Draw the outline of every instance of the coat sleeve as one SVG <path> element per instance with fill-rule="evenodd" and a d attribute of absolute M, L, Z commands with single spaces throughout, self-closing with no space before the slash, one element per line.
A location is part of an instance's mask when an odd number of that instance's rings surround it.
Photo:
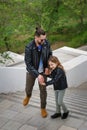
<path fill-rule="evenodd" d="M 26 46 L 25 49 L 25 62 L 27 69 L 27 71 L 32 73 L 35 77 L 38 77 L 39 73 L 34 67 L 32 64 L 32 52 L 30 48 Z"/>
<path fill-rule="evenodd" d="M 57 82 L 58 82 L 58 80 L 62 77 L 63 73 L 63 72 L 59 70 L 58 72 L 57 70 L 57 74 L 53 77 L 55 78 L 53 78 L 49 81 L 46 82 L 46 86 L 51 85 Z"/>

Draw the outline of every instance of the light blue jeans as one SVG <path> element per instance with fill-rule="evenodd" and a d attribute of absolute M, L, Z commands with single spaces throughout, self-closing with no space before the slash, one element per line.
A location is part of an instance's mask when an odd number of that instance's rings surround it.
<path fill-rule="evenodd" d="M 65 92 L 66 89 L 62 90 L 57 90 L 56 89 L 55 94 L 56 108 L 56 113 L 61 113 L 61 107 L 63 111 L 65 114 L 67 112 L 67 108 L 64 103 L 63 100 Z"/>

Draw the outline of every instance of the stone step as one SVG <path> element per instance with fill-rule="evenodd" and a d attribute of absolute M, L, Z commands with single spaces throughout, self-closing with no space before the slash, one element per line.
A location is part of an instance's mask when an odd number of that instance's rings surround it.
<path fill-rule="evenodd" d="M 65 94 L 64 101 L 70 111 L 70 115 L 75 117 L 78 118 L 82 118 L 87 117 L 87 87 L 85 84 L 85 87 L 72 88 L 68 88 Z M 9 100 L 14 102 L 14 103 L 16 102 L 22 104 L 23 100 L 25 96 L 25 92 L 24 91 L 22 92 L 11 93 L 5 94 L 0 94 L 0 98 L 5 98 Z M 56 109 L 55 103 L 54 90 L 50 88 L 47 88 L 48 95 L 47 98 L 47 109 L 50 111 L 54 111 L 55 113 L 55 107 Z M 40 98 L 39 94 L 40 94 L 39 90 L 33 90 L 32 97 L 30 100 L 30 103 L 28 103 L 32 106 L 39 107 L 40 109 Z"/>

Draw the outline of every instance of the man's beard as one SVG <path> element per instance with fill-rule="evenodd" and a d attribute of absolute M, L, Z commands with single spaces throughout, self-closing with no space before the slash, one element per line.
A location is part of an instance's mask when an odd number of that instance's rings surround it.
<path fill-rule="evenodd" d="M 38 41 L 38 45 L 41 45 L 40 41 L 39 43 Z"/>
<path fill-rule="evenodd" d="M 42 43 L 40 42 L 38 42 L 38 45 L 42 45 Z"/>

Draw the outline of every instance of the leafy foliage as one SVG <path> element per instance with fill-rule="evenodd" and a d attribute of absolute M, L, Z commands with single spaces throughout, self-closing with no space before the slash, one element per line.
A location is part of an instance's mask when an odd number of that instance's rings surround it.
<path fill-rule="evenodd" d="M 85 27 L 87 27 L 87 0 L 66 0 L 68 1 L 62 0 L 44 0 L 46 1 L 40 0 L 0 0 L 0 51 L 2 52 L 7 50 L 8 51 L 10 50 L 18 53 L 22 53 L 24 50 L 25 45 L 31 40 L 33 39 L 33 36 L 36 26 L 40 26 L 44 28 L 47 32 L 48 36 L 48 39 L 53 43 L 63 41 L 71 43 L 66 45 L 68 45 L 72 44 L 73 47 L 77 47 L 73 44 L 73 40 L 74 41 L 76 45 L 78 40 L 79 47 L 82 44 L 86 44 L 87 42 L 87 33 Z M 83 40 L 79 40 L 81 36 Z"/>

